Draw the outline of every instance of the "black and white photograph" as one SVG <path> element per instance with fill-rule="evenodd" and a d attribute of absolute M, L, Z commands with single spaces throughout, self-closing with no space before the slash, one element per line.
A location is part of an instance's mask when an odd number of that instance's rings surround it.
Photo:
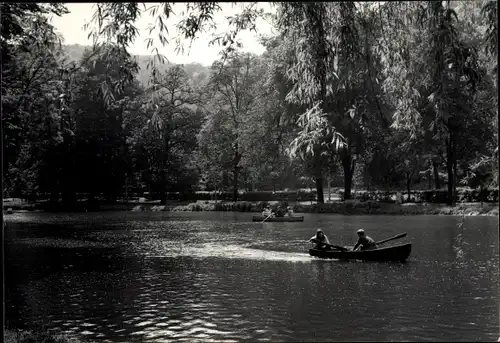
<path fill-rule="evenodd" d="M 500 342 L 500 298 L 498 118 L 498 9 L 496 0 L 464 0 L 458 1 L 204 2 L 107 2 L 1 3 L 1 68 L 3 341 L 9 343 L 311 342 Z"/>

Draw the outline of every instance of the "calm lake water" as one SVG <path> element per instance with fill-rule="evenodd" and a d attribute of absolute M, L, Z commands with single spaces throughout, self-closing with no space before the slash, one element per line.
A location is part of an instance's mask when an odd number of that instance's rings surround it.
<path fill-rule="evenodd" d="M 252 223 L 250 213 L 209 213 L 121 212 L 117 213 L 75 214 L 20 213 L 5 217 L 6 318 L 7 328 L 45 329 L 95 341 L 129 342 L 184 341 L 361 341 L 496 341 L 499 336 L 499 230 L 497 217 L 470 217 L 466 219 L 462 243 L 458 241 L 460 217 L 442 216 L 353 216 L 306 214 L 304 223 Z M 312 258 L 307 253 L 309 238 L 322 227 L 333 244 L 352 245 L 356 239 L 355 231 L 361 227 L 377 241 L 405 232 L 409 235 L 398 242 L 413 242 L 412 253 L 407 263 L 345 262 Z"/>

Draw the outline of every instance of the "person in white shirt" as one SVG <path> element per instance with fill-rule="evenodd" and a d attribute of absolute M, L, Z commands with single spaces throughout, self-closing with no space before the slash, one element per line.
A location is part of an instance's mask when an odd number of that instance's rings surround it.
<path fill-rule="evenodd" d="M 270 205 L 267 205 L 264 209 L 262 213 L 262 215 L 266 217 L 266 218 L 270 216 L 271 216 L 275 215 L 273 213 Z"/>

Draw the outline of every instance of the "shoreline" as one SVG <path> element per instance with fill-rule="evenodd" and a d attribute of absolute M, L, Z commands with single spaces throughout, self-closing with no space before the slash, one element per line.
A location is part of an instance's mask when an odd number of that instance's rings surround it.
<path fill-rule="evenodd" d="M 448 215 L 485 216 L 499 216 L 499 203 L 458 203 L 452 206 L 444 204 L 422 203 L 408 203 L 402 204 L 375 202 L 339 201 L 324 204 L 310 203 L 285 203 L 291 206 L 296 214 L 311 213 L 322 213 L 352 215 Z M 60 212 L 98 212 L 121 211 L 147 212 L 244 212 L 261 213 L 263 203 L 242 201 L 234 202 L 223 202 L 195 201 L 197 202 L 171 203 L 162 206 L 157 202 L 131 203 L 120 203 L 112 205 L 104 204 L 90 210 L 82 206 L 70 209 L 59 208 L 55 209 L 47 208 L 44 203 L 7 204 L 3 205 L 3 215 L 9 215 L 11 209 L 12 213 L 43 212 L 53 213 Z M 284 203 L 272 200 L 269 205 L 276 207 Z"/>

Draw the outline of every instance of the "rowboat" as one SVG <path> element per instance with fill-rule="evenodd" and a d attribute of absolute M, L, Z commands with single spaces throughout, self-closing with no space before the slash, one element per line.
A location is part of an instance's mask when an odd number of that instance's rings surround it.
<path fill-rule="evenodd" d="M 334 259 L 349 260 L 378 261 L 396 261 L 403 262 L 410 256 L 412 243 L 405 244 L 371 250 L 357 251 L 326 250 L 313 249 L 309 249 L 309 254 L 314 257 Z"/>
<path fill-rule="evenodd" d="M 304 216 L 294 216 L 288 217 L 290 216 L 280 217 L 270 217 L 259 215 L 255 216 L 253 216 L 252 221 L 257 222 L 261 222 L 265 220 L 265 222 L 300 222 L 304 221 Z"/>

